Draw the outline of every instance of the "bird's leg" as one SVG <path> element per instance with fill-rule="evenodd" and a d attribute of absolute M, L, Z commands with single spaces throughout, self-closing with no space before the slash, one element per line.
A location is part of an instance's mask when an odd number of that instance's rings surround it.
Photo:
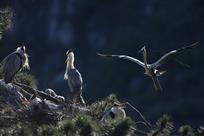
<path fill-rule="evenodd" d="M 82 96 L 82 93 L 76 95 L 76 99 L 78 103 L 84 106 L 85 104 L 86 106 L 86 104 Z"/>
<path fill-rule="evenodd" d="M 78 105 L 78 104 L 81 105 L 85 105 L 85 102 L 83 98 L 81 93 L 72 93 L 71 99 L 72 99 L 73 104 Z"/>
<path fill-rule="evenodd" d="M 70 97 L 69 97 L 71 102 L 72 102 L 74 105 L 76 101 L 75 97 L 76 99 L 74 92 L 70 92 Z"/>
<path fill-rule="evenodd" d="M 161 90 L 162 92 L 163 89 L 158 78 L 159 77 L 156 77 L 158 86 L 159 86 L 159 90 Z"/>
<path fill-rule="evenodd" d="M 154 87 L 157 92 L 158 88 L 157 85 L 156 85 L 154 77 L 152 77 L 152 79 L 154 86 Z"/>
<path fill-rule="evenodd" d="M 80 100 L 81 104 L 86 105 L 85 101 L 82 96 L 81 94 L 80 96 Z"/>

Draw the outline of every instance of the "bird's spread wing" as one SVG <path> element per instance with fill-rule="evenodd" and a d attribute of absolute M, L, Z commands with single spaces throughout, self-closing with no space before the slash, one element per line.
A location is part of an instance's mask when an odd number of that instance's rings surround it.
<path fill-rule="evenodd" d="M 183 52 L 184 51 L 189 50 L 187 49 L 192 49 L 198 46 L 198 42 L 195 43 L 188 46 L 183 47 L 179 49 L 171 51 L 165 54 L 158 60 L 154 63 L 149 66 L 155 68 L 156 68 L 167 62 L 173 58 L 177 55 Z"/>
<path fill-rule="evenodd" d="M 98 53 L 96 54 L 103 57 L 115 57 L 128 60 L 138 64 L 139 65 L 143 67 L 144 67 L 144 63 L 137 59 L 129 56 L 123 55 L 110 55 Z"/>
<path fill-rule="evenodd" d="M 196 42 L 192 44 L 181 48 L 177 49 L 177 52 L 181 52 L 185 50 L 192 49 L 198 46 L 199 46 L 199 42 Z"/>
<path fill-rule="evenodd" d="M 70 87 L 72 91 L 81 91 L 83 83 L 82 77 L 80 73 L 77 69 L 73 69 L 69 70 L 67 74 L 68 76 L 68 82 Z"/>
<path fill-rule="evenodd" d="M 5 80 L 5 81 L 9 81 L 12 80 L 13 76 L 20 70 L 22 65 L 20 56 L 15 53 L 12 53 L 3 60 L 4 64 L 3 65 L 3 73 Z"/>

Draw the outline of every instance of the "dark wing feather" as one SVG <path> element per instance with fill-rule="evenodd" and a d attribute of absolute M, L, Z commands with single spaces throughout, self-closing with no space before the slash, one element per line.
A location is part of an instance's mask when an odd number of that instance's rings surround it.
<path fill-rule="evenodd" d="M 72 92 L 80 92 L 82 89 L 83 82 L 82 77 L 80 73 L 77 69 L 72 69 L 70 70 L 69 70 L 67 74 L 68 74 L 68 83 L 70 88 Z"/>
<path fill-rule="evenodd" d="M 20 56 L 15 53 L 13 53 L 9 55 L 3 60 L 3 74 L 5 82 L 7 83 L 11 82 L 11 81 L 16 73 L 21 69 L 22 65 Z"/>
<path fill-rule="evenodd" d="M 183 47 L 179 49 L 171 51 L 165 54 L 158 60 L 154 63 L 150 65 L 150 67 L 155 68 L 156 68 L 167 62 L 172 59 L 177 55 L 179 55 L 179 54 L 184 52 L 185 51 L 189 49 L 193 49 L 193 48 L 197 47 L 198 43 L 198 42 L 195 43 L 188 46 Z"/>

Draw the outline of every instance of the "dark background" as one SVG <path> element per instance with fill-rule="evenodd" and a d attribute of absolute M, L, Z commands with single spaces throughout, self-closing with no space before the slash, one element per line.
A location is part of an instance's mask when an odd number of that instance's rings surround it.
<path fill-rule="evenodd" d="M 85 83 L 84 94 L 85 99 L 90 102 L 97 100 L 106 96 L 111 93 L 115 93 L 121 101 L 129 101 L 146 115 L 148 120 L 154 121 L 164 113 L 170 114 L 177 125 L 188 124 L 192 124 L 196 126 L 204 124 L 204 78 L 203 49 L 204 29 L 204 0 L 108 0 L 0 0 L 0 8 L 11 7 L 14 12 L 12 28 L 5 33 L 3 38 L 0 42 L 0 58 L 1 60 L 7 55 L 15 50 L 18 45 L 25 44 L 30 57 L 31 73 L 38 79 L 39 89 L 52 88 L 62 95 L 68 95 L 68 87 L 66 81 L 62 80 L 65 69 L 65 54 L 67 49 L 71 48 L 75 48 L 76 66 L 82 74 Z M 188 45 L 195 42 L 200 42 L 200 46 L 192 51 L 182 54 L 179 58 L 183 62 L 189 64 L 191 68 L 185 67 L 173 61 L 163 67 L 169 72 L 159 78 L 164 89 L 163 92 L 155 92 L 151 79 L 143 75 L 143 69 L 135 64 L 127 61 L 114 59 L 105 59 L 97 56 L 96 52 L 123 54 L 130 55 L 142 59 L 142 55 L 136 52 L 144 45 L 148 47 L 149 62 L 153 62 L 160 57 L 162 52 Z M 137 119 L 137 115 L 134 115 L 133 111 L 129 110 L 129 114 Z"/>

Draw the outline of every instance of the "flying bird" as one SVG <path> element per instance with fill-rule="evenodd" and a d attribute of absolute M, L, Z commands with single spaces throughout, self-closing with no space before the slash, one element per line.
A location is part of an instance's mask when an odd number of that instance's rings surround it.
<path fill-rule="evenodd" d="M 153 63 L 149 64 L 147 62 L 147 53 L 145 45 L 139 52 L 142 52 L 143 54 L 143 62 L 135 58 L 125 55 L 118 55 L 104 54 L 98 53 L 99 56 L 106 57 L 114 57 L 128 60 L 133 62 L 139 65 L 144 68 L 145 71 L 144 74 L 152 78 L 154 84 L 155 90 L 162 90 L 161 84 L 160 83 L 158 77 L 164 74 L 167 71 L 160 70 L 158 69 L 159 67 L 167 62 L 181 53 L 189 49 L 193 49 L 193 48 L 197 47 L 198 43 L 199 42 L 197 42 L 187 46 L 174 50 L 170 51 L 164 54 L 163 56 Z"/>
<path fill-rule="evenodd" d="M 30 69 L 28 58 L 28 55 L 27 55 L 25 46 L 20 46 L 22 47 L 18 47 L 15 52 L 14 52 L 10 54 L 1 62 L 2 66 L 3 80 L 4 78 L 5 83 L 11 83 L 16 73 L 22 70 L 23 68 Z"/>
<path fill-rule="evenodd" d="M 82 77 L 79 71 L 75 68 L 74 63 L 74 54 L 73 50 L 68 50 L 66 53 L 67 57 L 66 62 L 66 70 L 64 75 L 64 79 L 67 80 L 69 88 L 70 88 L 71 96 L 74 103 L 77 102 L 81 103 L 81 104 L 85 105 L 85 102 L 82 96 L 83 82 L 83 81 Z"/>

